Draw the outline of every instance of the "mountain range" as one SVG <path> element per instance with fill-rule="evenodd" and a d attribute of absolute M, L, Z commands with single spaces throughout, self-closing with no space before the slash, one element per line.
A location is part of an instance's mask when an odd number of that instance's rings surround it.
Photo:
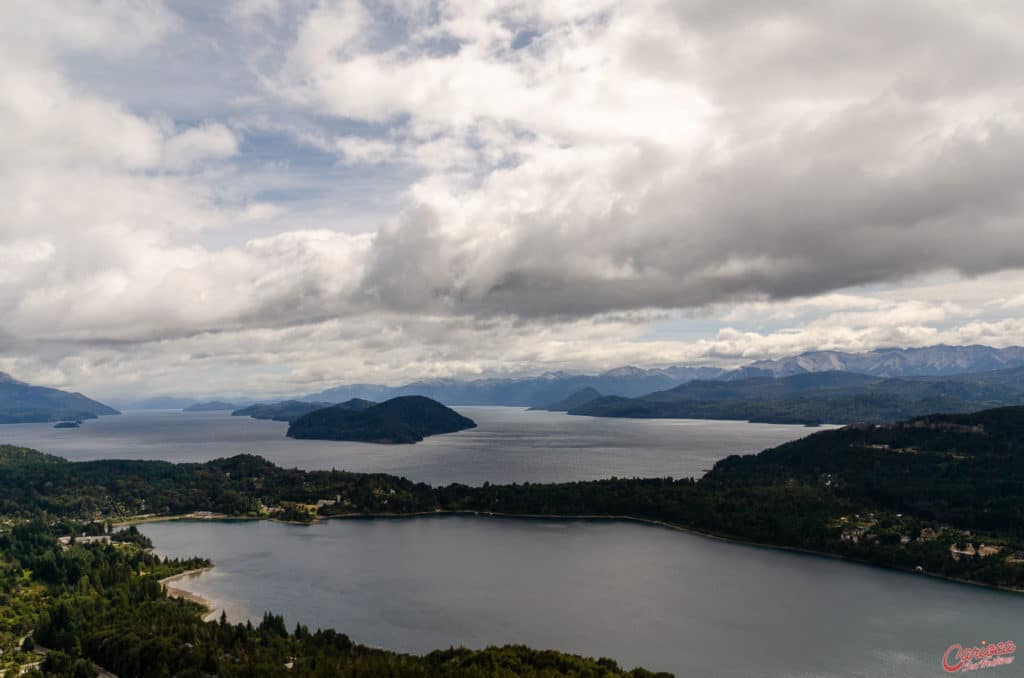
<path fill-rule="evenodd" d="M 210 412 L 234 410 L 238 407 L 236 404 L 223 401 L 207 401 L 191 404 L 181 409 L 186 412 Z"/>
<path fill-rule="evenodd" d="M 576 374 L 564 372 L 549 372 L 536 377 L 465 380 L 445 379 L 418 381 L 395 387 L 370 384 L 359 384 L 340 386 L 303 397 L 303 400 L 339 402 L 353 398 L 361 398 L 380 401 L 406 395 L 422 395 L 450 405 L 497 405 L 526 407 L 541 406 L 558 401 L 586 387 L 594 388 L 602 393 L 612 393 L 625 396 L 637 396 L 657 390 L 666 389 L 693 379 L 712 379 L 724 374 L 724 369 L 711 367 L 674 367 L 649 369 L 627 366 L 595 375 Z"/>
<path fill-rule="evenodd" d="M 695 381 L 740 381 L 752 378 L 773 378 L 825 372 L 845 372 L 884 378 L 944 376 L 991 371 L 1024 366 L 1024 347 L 996 348 L 978 345 L 962 346 L 937 345 L 932 347 L 904 349 L 888 348 L 862 353 L 815 351 L 776 360 L 762 360 L 734 369 L 704 366 L 674 366 L 657 368 L 621 367 L 598 374 L 551 372 L 532 377 L 421 380 L 398 386 L 371 384 L 342 385 L 316 393 L 295 397 L 291 400 L 317 403 L 338 403 L 356 398 L 379 402 L 404 395 L 423 395 L 448 405 L 498 405 L 523 407 L 571 409 L 584 403 L 562 401 L 589 388 L 608 397 L 639 398 Z M 6 401 L 7 410 L 0 409 L 0 421 L 48 421 L 84 413 L 84 418 L 114 411 L 79 394 L 66 394 L 85 399 L 62 410 L 49 406 L 42 408 L 37 396 L 18 401 L 9 394 Z M 200 403 L 200 399 L 178 396 L 158 396 L 141 399 L 116 401 L 117 406 L 127 409 L 180 409 Z M 298 405 L 285 414 L 277 412 L 275 418 L 289 420 L 311 409 Z M 250 397 L 223 398 L 242 407 L 256 403 Z M 0 385 L 28 385 L 0 373 Z"/>
<path fill-rule="evenodd" d="M 548 408 L 587 388 L 612 396 L 634 398 L 694 381 L 735 381 L 758 377 L 785 377 L 799 374 L 841 371 L 886 378 L 952 375 L 987 371 L 1024 366 L 1024 347 L 996 348 L 978 345 L 964 346 L 937 345 L 932 347 L 903 349 L 880 349 L 864 353 L 848 353 L 833 351 L 815 351 L 777 360 L 755 362 L 733 370 L 702 366 L 677 366 L 650 369 L 628 366 L 593 375 L 558 372 L 549 372 L 537 377 L 464 380 L 446 379 L 419 381 L 395 387 L 370 384 L 344 385 L 306 396 L 302 400 L 337 402 L 357 397 L 380 401 L 402 395 L 423 395 L 450 405 L 497 405 Z"/>
<path fill-rule="evenodd" d="M 16 379 L 5 373 L 0 372 L 0 424 L 15 423 L 50 422 L 64 420 L 78 420 L 93 419 L 99 416 L 120 414 L 117 410 L 97 401 L 90 399 L 79 393 L 68 392 L 56 389 L 31 385 Z"/>
<path fill-rule="evenodd" d="M 1012 347 L 1000 349 L 979 345 L 957 346 L 938 345 L 930 347 L 902 349 L 885 348 L 863 353 L 849 353 L 833 351 L 815 351 L 777 360 L 758 361 L 727 373 L 722 378 L 733 379 L 761 376 L 778 377 L 810 372 L 841 371 L 884 377 L 937 376 L 989 371 L 1024 366 L 1024 347 Z"/>
<path fill-rule="evenodd" d="M 729 380 L 694 381 L 636 398 L 609 396 L 590 400 L 567 411 L 573 415 L 639 418 L 701 418 L 813 424 L 825 423 L 884 422 L 937 413 L 961 413 L 1002 406 L 1024 404 L 1024 366 L 1004 370 L 943 376 L 922 376 L 887 378 L 841 371 L 807 372 L 782 377 L 760 376 Z"/>

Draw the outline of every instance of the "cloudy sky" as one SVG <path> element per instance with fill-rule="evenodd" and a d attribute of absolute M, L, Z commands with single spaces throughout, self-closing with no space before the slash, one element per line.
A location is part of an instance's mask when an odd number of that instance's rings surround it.
<path fill-rule="evenodd" d="M 297 0 L 7 0 L 0 5 L 0 369 L 29 381 L 106 396 L 161 394 L 296 394 L 346 382 L 395 383 L 418 377 L 529 374 L 555 369 L 594 371 L 626 364 L 733 363 L 821 348 L 849 350 L 948 343 L 1022 344 L 1024 335 L 1024 5 L 1016 0 L 715 1 Z"/>

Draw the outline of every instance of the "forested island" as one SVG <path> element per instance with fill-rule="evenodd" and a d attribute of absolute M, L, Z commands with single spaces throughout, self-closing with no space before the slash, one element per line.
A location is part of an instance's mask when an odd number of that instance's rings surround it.
<path fill-rule="evenodd" d="M 0 512 L 7 526 L 2 535 L 4 598 L 6 643 L 34 628 L 48 647 L 113 668 L 121 656 L 145 663 L 150 652 L 171 652 L 184 639 L 202 649 L 201 656 L 183 655 L 221 675 L 236 675 L 223 653 L 250 661 L 279 661 L 285 657 L 315 657 L 339 676 L 363 661 L 406 667 L 391 675 L 445 675 L 499 675 L 495 673 L 448 672 L 447 661 L 483 662 L 492 671 L 498 656 L 514 656 L 528 675 L 622 675 L 612 664 L 552 655 L 550 661 L 577 668 L 530 674 L 542 655 L 520 648 L 493 650 L 496 655 L 435 653 L 422 660 L 356 648 L 340 636 L 284 631 L 274 616 L 255 628 L 200 623 L 195 606 L 165 599 L 141 571 L 157 570 L 158 564 L 122 565 L 132 548 L 88 545 L 59 549 L 56 537 L 94 530 L 98 524 L 195 513 L 308 522 L 335 517 L 461 512 L 523 516 L 627 517 L 741 541 L 803 550 L 974 583 L 1020 590 L 1024 587 L 1024 408 L 1005 408 L 965 415 L 935 415 L 887 425 L 862 424 L 818 433 L 758 454 L 723 458 L 703 479 L 617 479 L 568 483 L 433 487 L 388 475 L 284 469 L 247 454 L 197 465 L 141 461 L 72 462 L 23 448 L 0 447 Z M 98 552 L 115 561 L 89 569 Z M 156 631 L 142 621 L 155 618 L 169 620 Z M 46 573 L 69 572 L 65 579 L 46 580 Z M 65 595 L 77 602 L 56 609 Z M 31 610 L 46 608 L 46 617 L 33 617 Z M 160 572 L 189 566 L 171 563 Z"/>
<path fill-rule="evenodd" d="M 476 427 L 475 422 L 438 402 L 422 396 L 400 396 L 379 404 L 363 405 L 366 401 L 355 400 L 311 412 L 292 421 L 287 433 L 290 438 L 349 441 L 391 444 L 409 444 L 418 442 L 429 436 L 455 432 Z M 360 403 L 353 407 L 353 402 Z"/>

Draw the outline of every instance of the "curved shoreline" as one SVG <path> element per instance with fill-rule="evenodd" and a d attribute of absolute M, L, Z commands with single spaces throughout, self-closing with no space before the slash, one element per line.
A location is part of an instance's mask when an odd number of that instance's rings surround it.
<path fill-rule="evenodd" d="M 170 585 L 183 579 L 192 577 L 213 569 L 212 564 L 211 566 L 189 570 L 158 580 L 167 596 L 170 598 L 182 599 L 199 605 L 205 609 L 205 611 L 202 616 L 204 621 L 209 621 L 208 617 L 213 615 L 217 611 L 209 600 L 197 594 L 182 588 L 181 589 Z"/>
<path fill-rule="evenodd" d="M 1016 588 L 952 577 L 928 571 L 918 572 L 908 569 L 883 565 L 838 554 L 797 547 L 752 541 L 699 530 L 661 520 L 624 515 L 562 514 L 522 514 L 461 509 L 457 510 L 440 510 L 405 513 L 378 512 L 374 513 L 350 513 L 319 517 L 313 522 L 286 521 L 273 518 L 253 516 L 204 515 L 200 517 L 190 514 L 160 517 L 149 517 L 136 521 L 129 520 L 119 524 L 131 524 L 180 520 L 268 521 L 301 526 L 311 526 L 330 520 L 381 519 L 398 519 L 433 516 L 461 516 L 494 517 L 513 519 L 550 520 L 629 521 L 664 528 L 696 536 L 738 545 L 783 551 L 825 558 L 907 574 L 921 575 L 958 584 L 1018 594 L 1024 593 L 1024 587 Z M 199 603 L 210 609 L 209 602 L 197 596 Z M 174 579 L 190 573 L 183 573 L 167 579 Z"/>
<path fill-rule="evenodd" d="M 913 570 L 883 565 L 832 553 L 810 549 L 752 541 L 699 530 L 660 520 L 624 515 L 558 514 L 524 514 L 463 510 L 440 510 L 431 512 L 402 513 L 344 514 L 326 517 L 318 521 L 338 519 L 379 518 L 401 518 L 437 515 L 468 515 L 482 517 L 494 517 L 518 519 L 585 520 L 598 521 L 629 521 L 664 528 L 696 536 L 738 545 L 783 551 L 825 558 L 907 574 L 923 575 L 929 577 L 959 584 L 1019 594 L 1024 593 L 1024 587 L 1016 588 L 1003 586 L 953 577 L 927 571 L 917 572 Z"/>

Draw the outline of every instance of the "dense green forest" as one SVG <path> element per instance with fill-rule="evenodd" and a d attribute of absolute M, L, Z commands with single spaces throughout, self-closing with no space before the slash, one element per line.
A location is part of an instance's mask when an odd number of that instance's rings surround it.
<path fill-rule="evenodd" d="M 145 578 L 195 564 L 147 562 L 145 538 L 129 529 L 117 535 L 123 546 L 78 545 L 61 551 L 55 537 L 80 532 L 74 521 L 89 521 L 92 526 L 133 517 L 209 511 L 228 515 L 309 521 L 334 516 L 461 511 L 483 514 L 630 517 L 752 542 L 814 551 L 876 564 L 1005 587 L 1024 588 L 1024 408 L 1006 408 L 967 415 L 928 416 L 895 425 L 858 425 L 818 433 L 755 455 L 723 458 L 703 479 L 616 479 L 570 483 L 432 487 L 387 475 L 283 469 L 255 456 L 240 456 L 199 464 L 134 461 L 71 462 L 23 448 L 0 447 L 0 511 L 7 526 L 0 537 L 5 643 L 24 631 L 35 610 L 49 611 L 31 623 L 37 643 L 66 652 L 51 659 L 73 668 L 81 656 L 131 676 L 141 665 L 115 663 L 148 660 L 177 647 L 176 661 L 222 675 L 246 675 L 256 661 L 275 667 L 290 657 L 316 658 L 304 666 L 337 675 L 376 675 L 369 667 L 389 667 L 390 675 L 619 675 L 609 664 L 510 647 L 483 653 L 456 651 L 414 658 L 356 648 L 336 634 L 286 633 L 272 615 L 255 628 L 199 623 L 196 610 L 184 602 L 166 600 Z M 146 624 L 156 614 L 169 626 Z"/>
<path fill-rule="evenodd" d="M 734 380 L 698 380 L 636 398 L 609 396 L 591 399 L 567 410 L 570 414 L 591 416 L 645 418 L 701 418 L 811 424 L 897 421 L 934 412 L 968 412 L 994 407 L 1024 404 L 1024 367 L 988 372 L 937 377 L 884 378 L 845 372 L 814 372 L 782 377 L 756 377 Z"/>
<path fill-rule="evenodd" d="M 357 441 L 374 443 L 407 444 L 418 442 L 428 436 L 459 431 L 475 427 L 476 423 L 435 400 L 421 396 L 401 396 L 367 407 L 353 407 L 351 401 L 309 413 L 292 421 L 287 433 L 289 437 L 307 439 Z"/>

